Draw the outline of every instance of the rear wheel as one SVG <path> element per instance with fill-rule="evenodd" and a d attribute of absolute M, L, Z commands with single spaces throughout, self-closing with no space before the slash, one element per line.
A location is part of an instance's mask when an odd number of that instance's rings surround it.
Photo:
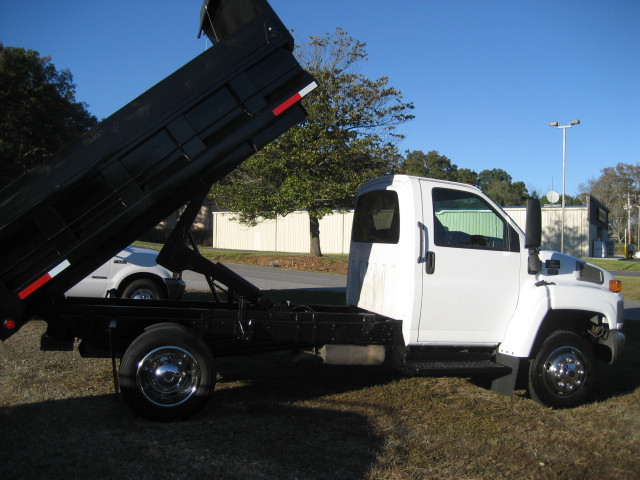
<path fill-rule="evenodd" d="M 124 399 L 133 410 L 142 417 L 153 420 L 176 420 L 188 418 L 198 412 L 206 403 L 210 397 L 215 385 L 215 375 L 213 357 L 209 349 L 202 339 L 185 327 L 169 324 L 148 330 L 133 341 L 123 356 L 120 368 L 120 385 Z"/>
<path fill-rule="evenodd" d="M 544 405 L 556 408 L 569 408 L 585 403 L 593 396 L 596 361 L 592 346 L 587 340 L 573 332 L 563 331 L 558 331 L 548 337 L 544 342 L 535 358 L 530 362 L 529 377 L 529 393 L 533 399 Z"/>

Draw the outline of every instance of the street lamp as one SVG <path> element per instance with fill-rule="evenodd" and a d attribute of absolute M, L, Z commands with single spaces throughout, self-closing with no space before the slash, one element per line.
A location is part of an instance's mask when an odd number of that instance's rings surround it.
<path fill-rule="evenodd" d="M 576 125 L 580 125 L 580 120 L 571 120 L 569 125 L 562 126 L 557 122 L 550 122 L 549 126 L 558 128 L 562 129 L 563 133 L 563 143 L 562 166 L 562 214 L 561 237 L 561 253 L 564 253 L 564 241 L 565 219 L 565 189 L 566 167 L 566 129 Z"/>

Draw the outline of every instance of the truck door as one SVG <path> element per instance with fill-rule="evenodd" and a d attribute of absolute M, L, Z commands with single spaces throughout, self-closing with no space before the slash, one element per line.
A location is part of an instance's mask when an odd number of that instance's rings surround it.
<path fill-rule="evenodd" d="M 425 242 L 425 261 L 422 267 L 423 288 L 418 337 L 419 342 L 438 344 L 481 345 L 495 344 L 502 340 L 505 328 L 516 307 L 519 291 L 521 262 L 519 237 L 516 231 L 506 220 L 502 214 L 478 193 L 462 189 L 457 189 L 421 181 Z"/>

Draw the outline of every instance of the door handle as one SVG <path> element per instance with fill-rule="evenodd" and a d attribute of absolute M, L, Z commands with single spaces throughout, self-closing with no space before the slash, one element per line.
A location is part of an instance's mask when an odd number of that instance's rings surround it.
<path fill-rule="evenodd" d="M 418 263 L 425 263 L 425 270 L 427 274 L 433 274 L 435 270 L 435 252 L 431 251 L 427 251 L 428 239 L 427 235 L 428 235 L 427 227 L 421 222 L 418 222 L 418 227 L 420 230 L 420 247 L 419 252 Z"/>
<path fill-rule="evenodd" d="M 431 251 L 426 253 L 426 273 L 430 275 L 434 273 L 435 271 L 435 252 Z"/>
<path fill-rule="evenodd" d="M 422 263 L 426 262 L 426 256 L 427 234 L 427 228 L 422 222 L 418 222 L 417 225 L 419 229 L 419 237 L 420 241 L 419 252 L 418 263 Z"/>

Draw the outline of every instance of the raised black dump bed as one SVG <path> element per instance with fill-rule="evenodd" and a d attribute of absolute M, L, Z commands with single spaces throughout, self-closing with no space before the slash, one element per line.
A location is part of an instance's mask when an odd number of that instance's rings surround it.
<path fill-rule="evenodd" d="M 68 289 L 174 211 L 190 201 L 197 203 L 210 187 L 256 151 L 305 118 L 305 111 L 297 101 L 316 86 L 312 77 L 303 70 L 293 55 L 293 38 L 265 0 L 206 0 L 201 11 L 200 30 L 212 40 L 213 46 L 105 120 L 49 161 L 0 191 L 0 340 L 9 337 L 29 315 L 45 310 Z M 163 262 L 174 267 L 180 252 L 175 249 L 162 252 Z M 259 294 L 238 280 L 240 290 L 249 297 Z M 190 226 L 188 220 L 176 237 L 184 237 Z"/>

